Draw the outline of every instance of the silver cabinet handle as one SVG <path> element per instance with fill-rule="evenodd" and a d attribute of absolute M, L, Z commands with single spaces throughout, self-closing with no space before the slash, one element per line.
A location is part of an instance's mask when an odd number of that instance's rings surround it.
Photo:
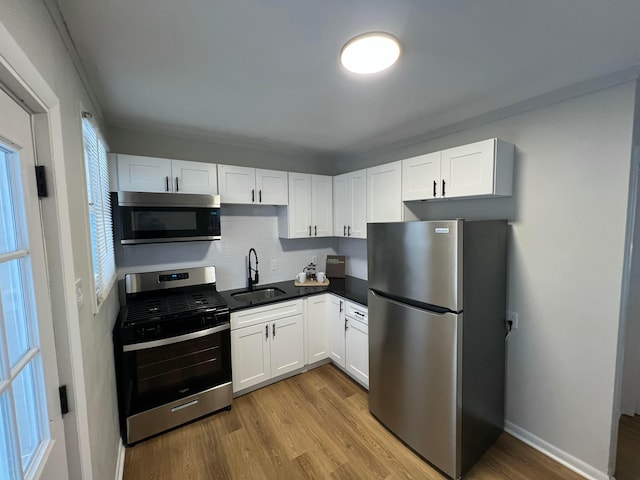
<path fill-rule="evenodd" d="M 343 310 L 343 303 L 344 302 L 340 301 L 340 308 L 339 312 L 342 312 Z"/>
<path fill-rule="evenodd" d="M 169 192 L 169 178 L 167 175 L 165 178 L 165 191 L 168 192 Z"/>
<path fill-rule="evenodd" d="M 176 188 L 176 192 L 179 192 L 179 177 L 176 177 L 175 180 Z"/>
<path fill-rule="evenodd" d="M 347 228 L 345 224 L 343 227 L 343 236 L 347 237 L 345 236 L 347 236 L 346 231 Z"/>
<path fill-rule="evenodd" d="M 348 320 L 345 316 L 345 332 L 348 328 Z"/>
<path fill-rule="evenodd" d="M 266 325 L 265 328 L 265 338 L 268 339 L 269 329 L 268 330 L 268 325 Z"/>
<path fill-rule="evenodd" d="M 183 409 L 192 406 L 196 405 L 199 401 L 199 399 L 196 399 L 192 401 L 186 403 L 172 408 L 171 411 L 172 413 Z"/>
<path fill-rule="evenodd" d="M 272 325 L 272 334 L 274 338 L 276 334 L 276 327 L 274 322 Z"/>
<path fill-rule="evenodd" d="M 348 232 L 347 236 L 350 237 L 351 235 L 351 226 L 348 226 Z"/>
<path fill-rule="evenodd" d="M 309 230 L 309 236 L 313 236 L 311 234 L 311 226 L 310 224 L 308 228 Z"/>
<path fill-rule="evenodd" d="M 262 191 L 260 188 L 259 193 L 259 203 L 262 203 Z"/>
<path fill-rule="evenodd" d="M 255 189 L 252 189 L 252 203 L 255 203 Z"/>
<path fill-rule="evenodd" d="M 318 225 L 314 226 L 314 236 L 317 236 L 317 226 Z"/>

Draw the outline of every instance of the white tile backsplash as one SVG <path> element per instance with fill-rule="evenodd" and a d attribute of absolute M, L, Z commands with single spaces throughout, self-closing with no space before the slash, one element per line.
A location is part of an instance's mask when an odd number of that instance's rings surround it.
<path fill-rule="evenodd" d="M 127 273 L 183 268 L 197 266 L 216 265 L 218 291 L 245 287 L 247 282 L 247 257 L 249 249 L 253 248 L 257 251 L 259 263 L 260 284 L 294 279 L 295 275 L 311 262 L 313 255 L 317 256 L 319 266 L 323 270 L 326 263 L 326 254 L 337 254 L 337 238 L 282 239 L 278 238 L 277 219 L 277 209 L 286 207 L 242 205 L 221 205 L 221 224 L 222 240 L 211 242 L 192 242 L 122 246 L 116 246 L 116 259 L 119 277 Z M 271 259 L 277 259 L 277 270 L 271 271 Z"/>
<path fill-rule="evenodd" d="M 346 274 L 352 276 L 366 280 L 368 279 L 367 272 L 367 239 L 343 238 L 339 238 L 338 245 L 338 255 L 346 255 Z"/>

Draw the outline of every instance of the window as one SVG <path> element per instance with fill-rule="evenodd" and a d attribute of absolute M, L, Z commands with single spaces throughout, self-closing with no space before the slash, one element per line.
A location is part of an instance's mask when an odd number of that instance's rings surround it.
<path fill-rule="evenodd" d="M 96 303 L 97 307 L 104 301 L 115 279 L 115 265 L 113 239 L 113 230 L 109 189 L 109 181 L 106 146 L 101 135 L 90 114 L 84 112 L 82 122 L 89 208 L 89 214 L 93 260 L 93 266 L 95 285 Z"/>

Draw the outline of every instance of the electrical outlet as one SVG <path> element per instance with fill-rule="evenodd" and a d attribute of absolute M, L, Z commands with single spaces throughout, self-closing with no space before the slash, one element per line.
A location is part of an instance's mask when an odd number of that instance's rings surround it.
<path fill-rule="evenodd" d="M 315 265 L 317 266 L 318 264 L 318 259 L 317 255 L 313 255 L 311 258 L 311 262 Z"/>
<path fill-rule="evenodd" d="M 507 311 L 507 321 L 511 321 L 512 323 L 511 328 L 513 329 L 517 329 L 518 327 L 518 313 L 513 311 Z"/>
<path fill-rule="evenodd" d="M 272 258 L 274 259 L 271 259 L 271 271 L 276 271 L 278 268 L 278 261 L 276 258 Z"/>

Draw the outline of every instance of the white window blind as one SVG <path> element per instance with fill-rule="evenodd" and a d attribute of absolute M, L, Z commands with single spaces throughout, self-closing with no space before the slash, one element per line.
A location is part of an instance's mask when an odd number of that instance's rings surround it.
<path fill-rule="evenodd" d="M 89 214 L 93 260 L 96 300 L 98 306 L 103 302 L 110 288 L 115 280 L 115 264 L 113 240 L 113 230 L 109 190 L 109 179 L 106 147 L 101 135 L 90 114 L 84 113 L 82 122 L 89 208 Z"/>

